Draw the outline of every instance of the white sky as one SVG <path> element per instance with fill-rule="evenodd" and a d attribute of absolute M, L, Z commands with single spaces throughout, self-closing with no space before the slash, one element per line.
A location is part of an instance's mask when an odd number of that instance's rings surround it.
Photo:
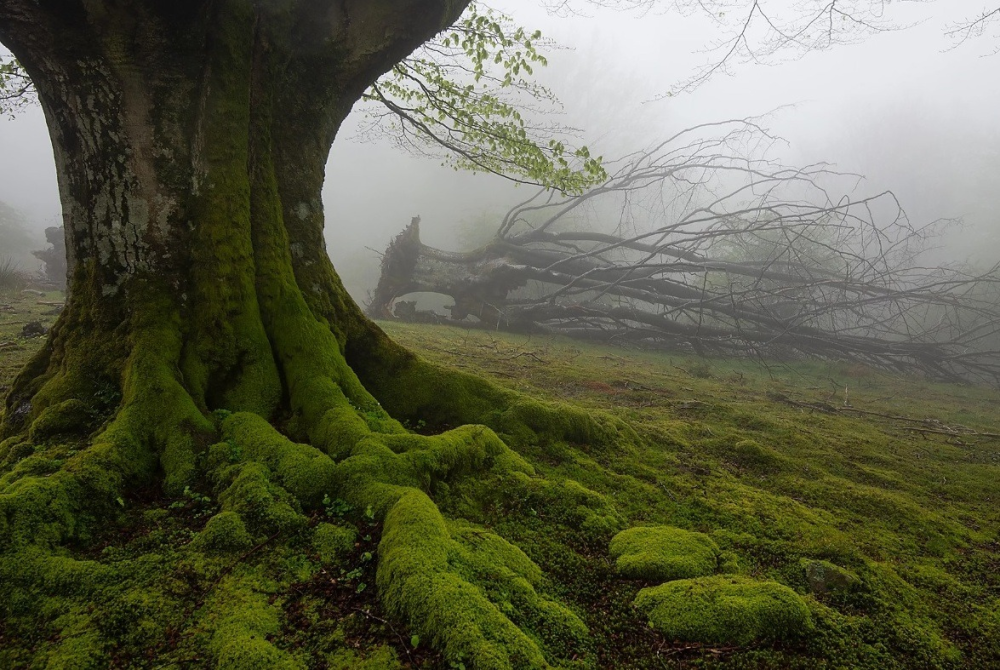
<path fill-rule="evenodd" d="M 696 53 L 713 39 L 714 29 L 706 20 L 669 14 L 588 9 L 590 16 L 567 18 L 549 16 L 537 1 L 507 0 L 490 3 L 530 29 L 538 28 L 567 48 L 550 54 L 551 67 L 539 74 L 565 103 L 564 123 L 584 128 L 586 142 L 608 155 L 643 145 L 693 123 L 756 115 L 787 106 L 770 119 L 770 127 L 787 139 L 786 160 L 800 163 L 825 160 L 868 176 L 872 189 L 894 189 L 915 219 L 966 215 L 972 228 L 955 241 L 957 253 L 997 254 L 1000 244 L 986 245 L 981 241 L 1000 229 L 994 210 L 1000 207 L 1000 56 L 981 57 L 996 47 L 988 38 L 948 51 L 945 25 L 980 11 L 985 0 L 945 0 L 915 4 L 890 4 L 900 24 L 917 23 L 914 27 L 772 66 L 738 66 L 734 76 L 717 78 L 691 93 L 655 102 L 648 101 L 691 74 L 707 56 Z M 510 189 L 493 178 L 455 173 L 430 161 L 401 154 L 393 147 L 353 142 L 355 120 L 349 119 L 332 151 L 325 190 L 331 255 L 342 272 L 371 271 L 378 259 L 364 247 L 380 248 L 415 215 L 421 215 L 425 242 L 460 247 L 456 224 L 502 210 L 510 199 L 525 196 L 527 191 Z M 40 109 L 33 108 L 12 120 L 0 119 L 0 199 L 29 213 L 39 225 L 51 225 L 60 215 L 50 147 Z M 363 280 L 348 281 L 358 293 Z"/>

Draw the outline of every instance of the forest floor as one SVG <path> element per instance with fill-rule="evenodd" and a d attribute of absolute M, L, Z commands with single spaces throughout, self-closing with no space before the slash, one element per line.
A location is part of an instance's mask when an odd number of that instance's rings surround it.
<path fill-rule="evenodd" d="M 547 521 L 550 511 L 541 505 L 495 515 L 485 526 L 519 547 L 543 569 L 548 592 L 579 615 L 590 631 L 573 667 L 622 668 L 724 667 L 729 668 L 1000 668 L 1000 391 L 891 375 L 859 365 L 799 362 L 790 364 L 706 359 L 440 326 L 383 323 L 390 335 L 430 360 L 479 375 L 529 395 L 619 417 L 640 432 L 644 447 L 594 454 L 583 445 L 520 452 L 542 476 L 555 481 L 573 480 L 608 499 L 628 526 L 664 524 L 705 534 L 733 560 L 737 574 L 779 582 L 797 591 L 810 608 L 811 626 L 780 641 L 736 646 L 675 641 L 655 632 L 631 603 L 650 582 L 620 577 L 608 552 L 580 544 L 574 535 Z M 150 621 L 168 621 L 157 629 L 125 635 L 106 652 L 111 667 L 202 667 L 208 646 L 199 627 L 210 592 L 251 564 L 286 576 L 267 582 L 267 601 L 281 612 L 270 640 L 312 668 L 454 668 L 380 609 L 373 577 L 380 529 L 368 514 L 331 499 L 311 519 L 344 530 L 342 548 L 288 537 L 253 546 L 206 581 L 183 559 L 156 561 L 173 585 L 161 607 L 176 613 L 150 615 Z M 210 494 L 194 491 L 175 501 L 153 491 L 123 502 L 122 526 L 73 552 L 76 558 L 108 562 L 181 552 L 216 510 Z M 43 339 L 19 336 L 28 321 L 51 325 L 57 295 L 0 295 L 0 395 Z M 0 620 L 0 667 L 45 667 L 70 651 L 46 631 L 46 621 Z M 104 640 L 127 624 L 113 620 L 102 623 Z M 817 577 L 817 569 L 833 564 L 843 579 Z"/>

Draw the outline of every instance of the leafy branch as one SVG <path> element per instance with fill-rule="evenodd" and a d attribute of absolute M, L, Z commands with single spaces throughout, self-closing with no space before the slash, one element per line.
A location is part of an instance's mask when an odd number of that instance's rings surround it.
<path fill-rule="evenodd" d="M 493 173 L 520 183 L 536 184 L 565 193 L 579 193 L 608 179 L 600 158 L 592 156 L 586 147 L 573 147 L 568 137 L 573 131 L 551 123 L 537 123 L 532 116 L 555 113 L 559 108 L 558 101 L 549 89 L 529 79 L 536 67 L 548 64 L 541 48 L 549 45 L 538 30 L 531 33 L 513 24 L 507 16 L 472 5 L 466 15 L 455 25 L 417 53 L 396 66 L 367 92 L 364 99 L 379 106 L 369 111 L 370 124 L 367 130 L 391 133 L 400 144 L 413 151 L 439 156 L 455 168 Z"/>
<path fill-rule="evenodd" d="M 34 87 L 30 79 L 16 59 L 11 56 L 0 55 L 0 114 L 6 114 L 13 118 L 15 113 L 33 102 L 34 98 Z"/>

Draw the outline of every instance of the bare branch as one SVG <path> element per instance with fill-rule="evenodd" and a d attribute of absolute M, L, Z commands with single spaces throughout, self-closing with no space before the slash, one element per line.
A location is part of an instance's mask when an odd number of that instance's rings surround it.
<path fill-rule="evenodd" d="M 990 27 L 1000 22 L 1000 6 L 992 9 L 985 9 L 978 15 L 962 21 L 950 24 L 945 34 L 954 40 L 951 50 L 963 45 L 970 40 L 982 37 Z M 1000 44 L 996 44 L 989 55 L 995 55 L 1000 52 Z M 992 36 L 1000 41 L 1000 32 Z"/>
<path fill-rule="evenodd" d="M 765 151 L 775 139 L 753 119 L 702 125 L 686 129 L 653 148 L 608 165 L 613 172 L 605 183 L 573 198 L 542 192 L 512 208 L 499 223 L 494 242 L 472 253 L 445 252 L 422 245 L 416 224 L 395 239 L 383 258 L 382 279 L 368 310 L 376 316 L 391 317 L 396 300 L 419 291 L 452 296 L 451 318 L 466 325 L 557 333 L 589 339 L 758 357 L 805 356 L 858 361 L 885 368 L 920 372 L 940 379 L 1000 382 L 1000 271 L 977 272 L 922 264 L 922 252 L 953 221 L 914 226 L 889 191 L 859 198 L 834 194 L 833 185 L 856 182 L 856 176 L 840 174 L 823 165 L 792 168 L 769 160 Z M 410 303 L 404 303 L 411 319 L 420 316 Z"/>

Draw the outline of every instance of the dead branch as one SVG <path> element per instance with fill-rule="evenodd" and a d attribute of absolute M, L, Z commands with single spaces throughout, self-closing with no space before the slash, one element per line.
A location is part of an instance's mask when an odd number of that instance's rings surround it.
<path fill-rule="evenodd" d="M 1000 382 L 1000 273 L 996 267 L 983 272 L 925 264 L 921 253 L 950 223 L 913 226 L 891 192 L 856 198 L 833 192 L 846 177 L 820 165 L 792 169 L 758 154 L 769 145 L 770 135 L 753 121 L 734 121 L 690 127 L 655 147 L 620 160 L 606 183 L 573 198 L 542 191 L 511 209 L 499 223 L 493 242 L 470 253 L 443 251 L 420 243 L 418 218 L 392 242 L 383 257 L 381 279 L 367 310 L 379 319 L 394 316 L 426 321 L 436 319 L 407 302 L 405 315 L 396 301 L 410 293 L 427 292 L 451 296 L 451 321 L 493 329 L 552 333 L 592 340 L 688 350 L 696 353 L 776 359 L 803 357 L 851 361 L 893 371 L 913 372 L 948 381 Z"/>

